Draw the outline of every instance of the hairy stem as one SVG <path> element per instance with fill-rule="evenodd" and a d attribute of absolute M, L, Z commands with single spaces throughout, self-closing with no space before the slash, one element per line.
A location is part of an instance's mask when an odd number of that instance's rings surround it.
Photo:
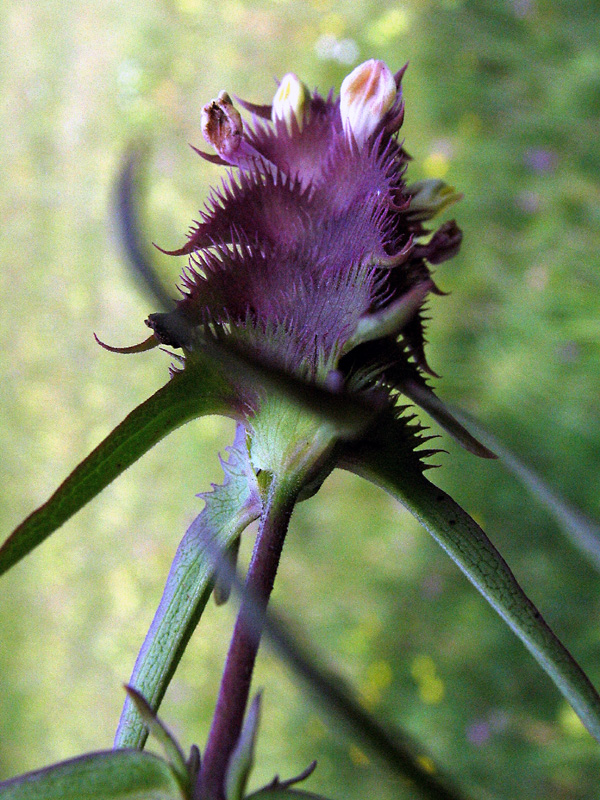
<path fill-rule="evenodd" d="M 245 583 L 247 592 L 242 600 L 228 652 L 212 724 L 203 758 L 197 787 L 196 796 L 202 800 L 224 800 L 224 783 L 230 756 L 239 738 L 249 694 L 252 674 L 262 631 L 262 625 L 257 624 L 257 610 L 261 614 L 266 608 L 272 589 L 296 495 L 288 486 L 279 486 L 274 482 L 271 486 L 261 521 Z"/>

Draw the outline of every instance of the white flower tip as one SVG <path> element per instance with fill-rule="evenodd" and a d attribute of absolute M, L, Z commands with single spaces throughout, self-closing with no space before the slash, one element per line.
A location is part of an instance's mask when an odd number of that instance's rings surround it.
<path fill-rule="evenodd" d="M 290 131 L 293 118 L 295 117 L 300 128 L 302 127 L 304 111 L 309 94 L 308 89 L 298 77 L 292 73 L 288 73 L 282 79 L 274 96 L 272 106 L 272 121 L 283 120 Z"/>
<path fill-rule="evenodd" d="M 397 89 L 393 74 L 383 61 L 372 59 L 356 67 L 342 82 L 340 94 L 340 111 L 344 128 L 347 133 L 352 133 L 358 144 L 363 144 L 375 130 L 379 123 L 395 102 L 397 95 Z"/>

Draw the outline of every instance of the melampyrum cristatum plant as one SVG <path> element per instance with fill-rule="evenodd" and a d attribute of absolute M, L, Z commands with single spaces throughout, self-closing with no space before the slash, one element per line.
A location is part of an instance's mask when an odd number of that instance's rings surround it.
<path fill-rule="evenodd" d="M 359 66 L 344 79 L 339 96 L 320 97 L 291 73 L 282 78 L 270 106 L 238 102 L 251 118 L 247 122 L 225 91 L 202 110 L 202 133 L 215 152 L 199 154 L 227 170 L 222 187 L 213 190 L 184 244 L 170 254 L 187 257 L 179 301 L 166 311 L 151 314 L 146 321 L 153 333 L 139 345 L 111 350 L 140 353 L 161 345 L 176 349 L 169 382 L 128 416 L 67 479 L 54 495 L 16 530 L 0 550 L 0 571 L 11 567 L 166 434 L 187 421 L 205 414 L 224 414 L 237 421 L 237 433 L 224 466 L 225 482 L 204 495 L 205 507 L 181 541 L 158 610 L 134 668 L 113 751 L 90 755 L 0 785 L 0 798 L 185 798 L 197 800 L 240 800 L 245 797 L 259 717 L 259 699 L 248 706 L 251 678 L 267 605 L 294 505 L 315 494 L 335 467 L 353 471 L 389 491 L 416 515 L 541 663 L 596 738 L 600 739 L 600 697 L 520 588 L 507 565 L 480 528 L 454 501 L 423 476 L 433 451 L 408 405 L 419 405 L 477 456 L 492 456 L 449 413 L 429 385 L 434 376 L 425 357 L 424 306 L 430 293 L 439 293 L 430 269 L 457 254 L 462 234 L 453 220 L 435 228 L 430 221 L 460 197 L 440 181 L 406 182 L 408 158 L 398 135 L 403 120 L 402 69 L 394 75 L 382 61 L 370 60 Z M 225 600 L 236 577 L 230 573 L 241 534 L 254 519 L 260 523 L 208 738 L 202 754 L 194 747 L 188 759 L 155 715 L 172 675 L 213 589 L 218 603 Z M 411 781 L 413 796 L 453 799 L 463 795 L 425 768 L 413 750 L 366 716 L 347 694 L 308 663 L 282 635 L 284 653 L 372 748 Z M 253 796 L 264 800 L 305 796 L 277 780 Z M 149 729 L 164 743 L 166 760 L 141 752 Z"/>

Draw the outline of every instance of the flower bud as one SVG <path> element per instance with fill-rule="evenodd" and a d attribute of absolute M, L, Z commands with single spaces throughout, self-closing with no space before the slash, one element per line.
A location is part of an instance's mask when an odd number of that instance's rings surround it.
<path fill-rule="evenodd" d="M 352 134 L 359 145 L 364 143 L 375 130 L 380 122 L 393 105 L 397 96 L 397 89 L 393 74 L 384 62 L 372 59 L 358 66 L 342 82 L 340 94 L 340 111 L 344 129 L 348 134 Z"/>
<path fill-rule="evenodd" d="M 292 73 L 288 73 L 282 79 L 274 96 L 272 106 L 272 117 L 273 121 L 280 120 L 284 121 L 289 131 L 291 131 L 293 117 L 296 118 L 299 128 L 302 128 L 305 107 L 309 94 L 307 87 L 302 83 L 296 75 Z"/>
<path fill-rule="evenodd" d="M 239 148 L 242 141 L 243 127 L 241 116 L 234 106 L 228 94 L 222 90 L 217 98 L 202 108 L 201 123 L 202 132 L 205 139 L 217 152 L 223 159 L 229 162 Z"/>
<path fill-rule="evenodd" d="M 462 194 L 455 191 L 455 189 L 438 179 L 429 179 L 416 182 L 407 187 L 407 192 L 412 196 L 408 213 L 409 219 L 421 221 L 429 220 L 445 209 L 462 199 Z"/>

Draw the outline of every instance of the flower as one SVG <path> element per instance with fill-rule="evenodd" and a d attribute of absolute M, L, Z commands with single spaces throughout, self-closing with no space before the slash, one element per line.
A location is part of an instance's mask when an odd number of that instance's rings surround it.
<path fill-rule="evenodd" d="M 408 157 L 397 138 L 404 112 L 401 88 L 402 69 L 395 76 L 382 61 L 369 60 L 354 70 L 342 83 L 340 97 L 309 92 L 294 74 L 284 76 L 269 107 L 238 101 L 252 116 L 246 125 L 225 91 L 202 110 L 202 132 L 217 154 L 197 153 L 214 162 L 230 165 L 226 181 L 212 192 L 185 244 L 170 254 L 189 256 L 189 265 L 183 276 L 183 297 L 172 312 L 151 314 L 147 321 L 157 342 L 183 348 L 186 360 L 213 336 L 235 343 L 263 363 L 333 392 L 383 398 L 391 407 L 400 392 L 426 407 L 442 421 L 444 416 L 426 383 L 425 374 L 435 375 L 426 362 L 423 305 L 430 292 L 438 293 L 429 265 L 441 263 L 458 251 L 462 235 L 454 222 L 447 223 L 434 234 L 422 224 L 459 196 L 442 184 L 407 186 L 404 179 Z M 284 412 L 272 397 L 233 377 L 238 399 L 234 415 L 244 420 L 253 442 L 257 468 L 273 470 L 277 447 L 298 454 L 298 441 L 314 440 L 314 425 L 275 418 Z M 285 430 L 290 444 L 273 444 L 273 430 Z M 257 435 L 268 424 L 259 421 L 266 416 L 272 433 Z"/>
<path fill-rule="evenodd" d="M 300 81 L 296 75 L 292 73 L 287 73 L 281 81 L 273 100 L 272 107 L 272 115 L 273 121 L 280 119 L 285 121 L 290 130 L 294 117 L 300 129 L 302 128 L 304 112 L 309 93 L 307 87 Z"/>
<path fill-rule="evenodd" d="M 398 89 L 393 75 L 384 62 L 372 59 L 360 65 L 343 80 L 340 93 L 340 113 L 345 131 L 352 134 L 358 143 L 363 144 L 375 131 L 395 103 L 399 102 Z"/>

